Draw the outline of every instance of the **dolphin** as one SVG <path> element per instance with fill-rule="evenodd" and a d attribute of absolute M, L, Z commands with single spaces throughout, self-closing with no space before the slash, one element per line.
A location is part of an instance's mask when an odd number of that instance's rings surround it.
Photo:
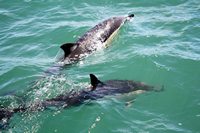
<path fill-rule="evenodd" d="M 134 14 L 129 15 L 124 17 L 116 17 L 110 18 L 100 23 L 92 28 L 86 32 L 73 43 L 66 43 L 60 46 L 60 47 L 64 52 L 64 53 L 61 57 L 57 57 L 59 58 L 59 63 L 54 65 L 53 65 L 47 69 L 46 73 L 52 73 L 52 74 L 56 72 L 63 67 L 67 65 L 75 63 L 87 57 L 91 54 L 93 53 L 107 43 L 108 40 L 114 36 L 119 29 L 125 22 L 125 21 L 130 20 L 134 17 Z"/>
<path fill-rule="evenodd" d="M 135 92 L 135 94 L 144 93 L 148 91 L 163 91 L 163 86 L 155 86 L 147 85 L 146 83 L 133 80 L 119 80 L 117 79 L 113 80 L 109 80 L 102 82 L 94 75 L 92 74 L 90 74 L 91 86 L 90 88 L 84 89 L 77 91 L 72 92 L 63 94 L 51 99 L 46 100 L 42 102 L 42 106 L 45 107 L 61 105 L 68 106 L 76 106 L 84 103 L 85 101 L 90 100 L 95 100 L 106 97 L 107 96 L 115 96 L 121 94 L 129 94 Z"/>
<path fill-rule="evenodd" d="M 138 81 L 132 80 L 121 80 L 117 79 L 111 80 L 107 80 L 103 82 L 98 79 L 95 75 L 91 74 L 90 73 L 91 86 L 88 88 L 74 91 L 74 90 L 57 96 L 57 97 L 45 100 L 34 105 L 30 105 L 26 107 L 24 106 L 26 105 L 19 106 L 19 107 L 12 110 L 9 110 L 1 104 L 0 105 L 1 108 L 0 113 L 0 119 L 5 122 L 0 123 L 0 129 L 3 129 L 9 125 L 9 124 L 8 120 L 12 117 L 14 113 L 23 112 L 32 110 L 36 110 L 48 108 L 57 106 L 61 109 L 68 107 L 78 106 L 85 103 L 89 100 L 97 100 L 101 98 L 105 98 L 108 96 L 118 96 L 122 94 L 127 96 L 134 93 L 135 94 L 144 93 L 148 91 L 163 91 L 163 86 L 155 86 L 147 85 L 146 83 Z"/>

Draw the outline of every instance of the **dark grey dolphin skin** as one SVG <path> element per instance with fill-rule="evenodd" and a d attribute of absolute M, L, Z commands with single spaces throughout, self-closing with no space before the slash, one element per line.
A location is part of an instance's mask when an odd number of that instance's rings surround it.
<path fill-rule="evenodd" d="M 129 20 L 134 17 L 134 13 L 130 15 L 125 17 L 114 17 L 106 20 L 99 24 L 95 26 L 85 33 L 73 43 L 67 43 L 62 45 L 61 48 L 64 52 L 64 55 L 60 57 L 59 56 L 60 62 L 60 63 L 53 65 L 47 69 L 46 73 L 51 73 L 53 74 L 66 65 L 72 64 L 77 62 L 85 58 L 96 51 L 98 48 L 104 46 L 107 40 L 113 36 L 124 23 L 127 20 Z"/>
<path fill-rule="evenodd" d="M 31 110 L 44 109 L 53 106 L 57 106 L 61 107 L 61 109 L 67 106 L 67 107 L 76 106 L 83 104 L 85 101 L 90 100 L 96 100 L 102 98 L 106 97 L 105 96 L 121 94 L 127 94 L 127 95 L 133 92 L 140 91 L 138 90 L 145 91 L 161 91 L 163 90 L 163 86 L 151 86 L 146 84 L 146 83 L 133 80 L 109 80 L 102 82 L 94 75 L 90 73 L 91 86 L 92 87 L 76 91 L 68 92 L 51 99 L 45 100 L 40 103 L 38 103 L 35 105 L 27 107 L 23 106 L 21 106 L 15 109 L 11 110 L 9 110 L 2 105 L 1 106 L 0 114 L 0 118 L 2 121 L 6 119 L 8 120 L 12 117 L 14 113 L 23 112 L 27 110 Z M 9 122 L 3 122 L 5 123 L 0 123 L 0 129 L 2 129 L 9 125 Z"/>

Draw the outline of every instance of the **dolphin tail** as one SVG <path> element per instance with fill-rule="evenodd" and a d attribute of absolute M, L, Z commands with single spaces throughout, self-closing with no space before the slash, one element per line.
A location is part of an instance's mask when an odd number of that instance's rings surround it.
<path fill-rule="evenodd" d="M 0 130 L 6 129 L 8 127 L 10 123 L 8 121 L 13 115 L 15 113 L 22 112 L 20 111 L 25 111 L 26 109 L 24 105 L 20 106 L 19 107 L 12 110 L 8 110 L 8 108 L 4 107 L 1 103 L 0 105 Z"/>
<path fill-rule="evenodd" d="M 131 20 L 134 16 L 134 14 L 130 14 L 132 15 L 128 15 L 126 18 L 127 20 Z"/>
<path fill-rule="evenodd" d="M 0 109 L 1 107 L 0 112 L 0 120 L 2 120 L 6 118 L 6 119 L 10 119 L 14 113 L 18 113 L 19 112 L 27 110 L 26 109 L 24 105 L 20 106 L 19 107 L 12 110 L 8 110 L 8 108 L 4 107 L 1 103 L 0 105 Z"/>

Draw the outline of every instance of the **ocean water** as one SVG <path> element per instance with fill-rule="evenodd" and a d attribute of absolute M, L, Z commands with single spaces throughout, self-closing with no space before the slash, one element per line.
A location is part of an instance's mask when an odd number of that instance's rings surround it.
<path fill-rule="evenodd" d="M 160 1 L 154 0 L 151 1 L 147 0 L 136 1 L 126 0 L 121 1 L 117 0 L 113 1 L 107 0 L 96 1 L 88 0 L 83 1 L 79 0 L 74 1 L 60 0 L 56 1 L 50 0 L 24 0 L 18 1 L 4 0 L 0 0 L 0 103 L 9 108 L 12 109 L 22 104 L 29 104 L 57 96 L 73 88 L 79 89 L 88 87 L 90 83 L 89 74 L 93 73 L 102 81 L 113 79 L 133 79 L 145 82 L 151 85 L 164 85 L 164 92 L 152 92 L 144 94 L 140 94 L 135 98 L 131 100 L 132 104 L 127 106 L 126 101 L 114 97 L 109 99 L 101 99 L 93 102 L 89 105 L 84 104 L 80 106 L 60 110 L 55 107 L 41 111 L 31 111 L 23 113 L 17 113 L 9 120 L 10 124 L 8 128 L 0 132 L 25 132 L 29 133 L 36 132 L 40 133 L 47 132 L 51 133 L 55 132 L 62 133 L 98 133 L 103 132 L 108 133 L 112 132 L 123 133 L 148 132 L 152 133 L 169 132 L 177 132 L 196 133 L 200 132 L 200 33 L 200 1 L 196 0 L 181 0 L 177 1 L 167 0 Z M 97 24 L 111 17 L 120 16 L 124 16 L 133 13 L 135 14 L 134 20 L 126 23 L 120 29 L 117 35 L 109 43 L 107 48 L 98 51 L 82 61 L 67 67 L 60 71 L 60 74 L 51 76 L 44 78 L 40 78 L 49 66 L 56 64 L 54 59 L 60 48 L 61 45 L 68 42 L 73 42 L 88 30 Z"/>

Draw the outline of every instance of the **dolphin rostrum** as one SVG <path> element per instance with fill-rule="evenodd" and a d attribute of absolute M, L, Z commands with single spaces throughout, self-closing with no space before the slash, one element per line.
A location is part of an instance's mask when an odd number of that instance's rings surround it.
<path fill-rule="evenodd" d="M 72 64 L 77 62 L 85 58 L 96 51 L 97 49 L 102 47 L 109 39 L 109 38 L 113 38 L 112 37 L 124 23 L 127 20 L 129 20 L 134 17 L 134 14 L 131 14 L 131 15 L 123 17 L 116 17 L 110 18 L 95 26 L 85 33 L 73 43 L 67 43 L 63 44 L 60 48 L 64 51 L 64 53 L 60 58 L 59 56 L 60 62 L 61 63 L 53 65 L 49 68 L 47 69 L 46 73 L 53 73 L 57 72 L 60 68 L 65 66 L 66 65 Z"/>
<path fill-rule="evenodd" d="M 2 105 L 1 103 L 0 106 L 1 107 L 0 114 L 0 119 L 5 122 L 0 123 L 0 129 L 3 129 L 9 125 L 9 124 L 8 120 L 12 117 L 14 113 L 22 112 L 26 111 L 43 109 L 54 106 L 58 106 L 61 109 L 65 107 L 69 107 L 81 105 L 82 104 L 89 100 L 95 100 L 106 97 L 107 96 L 116 96 L 120 97 L 121 93 L 122 94 L 128 97 L 129 96 L 133 94 L 135 94 L 133 96 L 140 93 L 144 93 L 148 91 L 163 91 L 163 86 L 155 86 L 147 85 L 146 83 L 133 80 L 108 80 L 103 82 L 98 79 L 95 75 L 91 74 L 90 73 L 91 87 L 84 89 L 78 90 L 74 90 L 57 96 L 57 97 L 50 99 L 45 100 L 34 105 L 29 105 L 27 106 L 23 105 L 19 107 L 12 110 L 10 110 Z M 134 99 L 134 98 L 135 97 L 131 98 Z"/>

